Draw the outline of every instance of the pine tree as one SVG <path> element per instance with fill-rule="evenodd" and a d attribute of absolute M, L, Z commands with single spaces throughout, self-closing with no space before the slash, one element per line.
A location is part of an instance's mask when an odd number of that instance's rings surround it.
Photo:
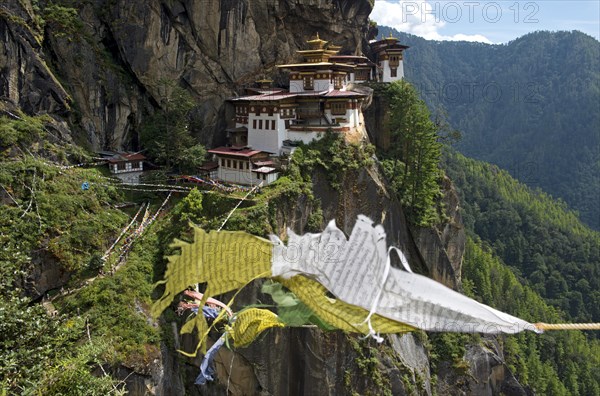
<path fill-rule="evenodd" d="M 388 126 L 391 138 L 391 147 L 386 154 L 388 160 L 384 162 L 384 170 L 398 193 L 403 204 L 406 208 L 409 220 L 416 224 L 423 225 L 430 224 L 436 219 L 435 200 L 440 193 L 439 181 L 440 171 L 438 166 L 441 155 L 441 145 L 438 141 L 437 131 L 438 127 L 430 118 L 430 114 L 426 105 L 419 97 L 414 87 L 405 81 L 399 81 L 389 85 L 387 94 L 390 105 L 390 114 Z"/>
<path fill-rule="evenodd" d="M 190 132 L 190 112 L 195 104 L 190 94 L 184 89 L 169 81 L 161 80 L 159 84 L 163 98 L 161 102 L 161 109 L 149 117 L 142 127 L 141 135 L 143 147 L 148 150 L 148 154 L 158 163 L 164 165 L 168 168 L 176 168 L 180 171 L 193 171 L 203 162 L 206 152 L 203 146 L 196 143 Z"/>

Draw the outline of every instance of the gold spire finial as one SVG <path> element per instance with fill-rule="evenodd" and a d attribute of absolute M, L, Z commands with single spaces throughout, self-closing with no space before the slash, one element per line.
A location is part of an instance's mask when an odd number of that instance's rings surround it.
<path fill-rule="evenodd" d="M 319 34 L 317 31 L 316 35 L 316 39 L 319 40 L 320 39 Z"/>

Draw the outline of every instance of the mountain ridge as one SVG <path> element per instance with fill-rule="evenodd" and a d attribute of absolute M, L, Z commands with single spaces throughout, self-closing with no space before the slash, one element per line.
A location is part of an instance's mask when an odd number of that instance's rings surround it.
<path fill-rule="evenodd" d="M 463 154 L 498 165 L 531 187 L 539 187 L 557 198 L 563 199 L 580 214 L 582 220 L 596 229 L 600 227 L 600 135 L 597 131 L 600 125 L 600 43 L 594 38 L 580 31 L 533 32 L 504 44 L 430 41 L 385 27 L 379 27 L 379 33 L 385 35 L 393 34 L 412 47 L 405 54 L 406 79 L 416 86 L 430 107 L 444 113 L 452 127 L 461 131 L 464 137 L 455 145 Z"/>

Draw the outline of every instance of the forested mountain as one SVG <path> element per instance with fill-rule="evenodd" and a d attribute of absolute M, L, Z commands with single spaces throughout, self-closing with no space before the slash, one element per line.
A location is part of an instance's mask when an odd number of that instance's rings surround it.
<path fill-rule="evenodd" d="M 467 158 L 458 153 L 449 151 L 445 153 L 444 168 L 459 190 L 464 211 L 463 216 L 466 228 L 486 242 L 500 258 L 517 273 L 521 275 L 521 279 L 550 303 L 568 313 L 572 320 L 600 322 L 600 234 L 581 223 L 573 212 L 569 211 L 565 204 L 554 200 L 542 191 L 534 191 L 513 179 L 507 172 L 495 166 Z"/>
<path fill-rule="evenodd" d="M 600 42 L 582 32 L 537 32 L 526 35 L 506 44 L 495 45 L 467 42 L 443 42 L 431 41 L 379 26 L 379 34 L 388 35 L 392 33 L 411 48 L 405 52 L 405 78 L 415 85 L 431 108 L 446 112 L 451 126 L 461 131 L 463 136 L 457 147 L 465 155 L 496 164 L 527 185 L 541 188 L 556 198 L 561 198 L 580 214 L 581 219 L 595 229 L 600 229 Z"/>
<path fill-rule="evenodd" d="M 447 175 L 453 180 L 460 196 L 464 223 L 469 235 L 463 263 L 463 284 L 466 293 L 477 296 L 481 301 L 528 320 L 553 322 L 570 321 L 600 321 L 600 234 L 583 224 L 564 202 L 554 200 L 546 193 L 528 187 L 511 177 L 508 172 L 490 164 L 467 158 L 448 147 L 444 152 L 442 164 Z M 536 336 L 522 334 L 504 339 L 504 352 L 508 363 L 520 382 L 531 386 L 536 394 L 571 395 L 598 394 L 600 378 L 597 372 L 599 343 L 593 331 L 586 337 L 576 331 Z"/>
<path fill-rule="evenodd" d="M 502 338 L 504 356 L 509 367 L 520 383 L 525 384 L 530 387 L 534 394 L 543 395 L 598 395 L 600 391 L 600 374 L 597 369 L 600 364 L 600 342 L 596 339 L 591 339 L 581 332 L 552 332 L 540 335 L 525 333 Z M 561 311 L 549 306 L 537 292 L 523 282 L 486 244 L 477 237 L 470 237 L 466 246 L 463 268 L 463 284 L 466 293 L 475 296 L 483 302 L 502 309 L 520 317 L 533 321 L 561 322 L 565 320 L 565 316 Z M 508 391 L 500 394 L 517 394 Z"/>

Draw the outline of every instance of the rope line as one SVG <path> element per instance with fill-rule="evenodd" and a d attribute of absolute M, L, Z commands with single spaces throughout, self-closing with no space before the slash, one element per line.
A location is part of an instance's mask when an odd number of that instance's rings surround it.
<path fill-rule="evenodd" d="M 100 165 L 104 165 L 107 161 L 98 161 L 100 162 L 86 163 L 82 163 L 71 165 L 63 165 L 51 164 L 63 170 L 65 170 L 80 167 L 88 166 L 93 167 Z"/>
<path fill-rule="evenodd" d="M 219 189 L 225 192 L 245 191 L 249 190 L 253 190 L 253 188 L 248 186 L 244 186 L 233 184 L 227 185 L 220 183 L 215 180 L 211 179 L 206 180 L 200 177 L 196 176 L 191 176 L 181 175 L 176 178 L 187 182 L 198 183 L 202 183 L 207 184 L 217 189 Z"/>
<path fill-rule="evenodd" d="M 534 326 L 541 330 L 596 330 L 600 330 L 600 323 L 567 323 L 557 324 L 539 323 L 535 323 Z"/>
<path fill-rule="evenodd" d="M 170 193 L 163 202 L 162 204 L 152 218 L 151 217 L 150 223 L 152 223 L 154 221 L 165 206 L 170 198 L 172 194 L 173 193 Z"/>
<path fill-rule="evenodd" d="M 163 188 L 179 189 L 189 191 L 193 190 L 191 189 L 193 188 L 183 186 L 173 185 L 158 184 L 144 183 L 121 183 L 121 185 L 126 186 L 139 186 L 158 187 Z"/>
<path fill-rule="evenodd" d="M 107 250 L 104 254 L 101 259 L 105 261 L 108 257 L 114 248 L 124 235 L 134 223 L 142 210 L 145 206 L 147 204 L 143 204 L 139 209 L 129 224 L 125 227 L 117 238 L 114 242 Z"/>
<path fill-rule="evenodd" d="M 137 229 L 133 233 L 131 236 L 132 237 L 126 244 L 121 247 L 121 253 L 118 258 L 114 270 L 116 272 L 124 262 L 126 256 L 137 238 L 139 238 L 148 226 L 152 224 L 166 205 L 172 194 L 172 191 L 166 198 L 163 202 L 159 208 L 151 218 L 150 216 L 149 209 L 150 205 L 147 206 L 142 221 Z"/>
<path fill-rule="evenodd" d="M 89 185 L 93 185 L 105 187 L 112 187 L 117 188 L 123 190 L 131 191 L 150 192 L 154 192 L 185 193 L 188 191 L 186 190 L 172 189 L 146 189 L 130 187 L 117 184 L 94 183 L 93 182 Z M 200 190 L 200 192 L 207 193 L 207 192 Z"/>
<path fill-rule="evenodd" d="M 261 187 L 263 183 L 261 182 L 260 184 L 253 187 L 237 204 L 230 212 L 226 218 L 217 231 L 221 231 L 224 226 L 229 219 L 237 208 L 240 206 L 243 201 L 247 199 L 248 196 L 256 190 L 256 189 Z"/>

